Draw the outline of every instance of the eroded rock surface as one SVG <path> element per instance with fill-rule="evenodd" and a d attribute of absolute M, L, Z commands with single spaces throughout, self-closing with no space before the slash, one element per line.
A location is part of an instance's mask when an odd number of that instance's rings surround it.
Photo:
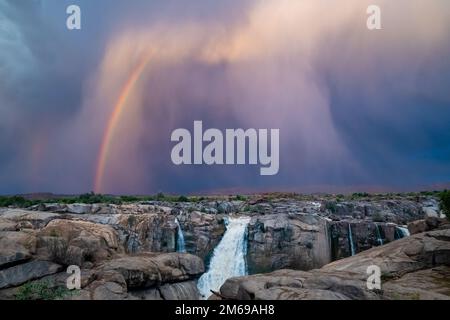
<path fill-rule="evenodd" d="M 450 284 L 448 280 L 450 269 L 450 227 L 447 223 L 447 228 L 422 233 L 365 251 L 352 257 L 333 262 L 320 269 L 310 271 L 280 270 L 271 273 L 230 279 L 221 287 L 220 293 L 224 298 L 239 299 L 264 300 L 271 299 L 407 299 L 450 299 Z M 373 265 L 379 266 L 382 274 L 382 290 L 376 291 L 367 289 L 367 268 Z"/>
<path fill-rule="evenodd" d="M 304 270 L 308 270 L 320 267 L 331 261 L 331 257 L 330 244 L 328 238 L 328 229 L 326 220 L 316 216 L 279 214 L 277 215 L 271 215 L 257 216 L 253 217 L 248 227 L 248 248 L 247 257 L 249 274 L 267 272 L 279 269 L 290 268 Z"/>

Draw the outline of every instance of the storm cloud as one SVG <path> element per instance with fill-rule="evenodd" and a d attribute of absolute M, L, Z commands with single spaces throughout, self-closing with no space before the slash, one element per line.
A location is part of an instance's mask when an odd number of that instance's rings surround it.
<path fill-rule="evenodd" d="M 57 193 L 99 192 L 144 194 L 158 191 L 180 193 L 277 190 L 282 191 L 413 190 L 450 181 L 450 59 L 450 4 L 443 0 L 422 0 L 376 1 L 382 10 L 382 30 L 370 31 L 366 28 L 366 7 L 375 1 L 277 0 L 263 1 L 132 1 L 0 1 L 0 189 L 0 193 L 51 191 Z M 258 166 L 174 166 L 170 158 L 170 133 L 177 128 L 192 129 L 193 120 L 202 120 L 205 127 L 224 128 L 280 128 L 280 173 L 272 177 L 260 177 Z M 130 77 L 144 58 L 149 59 L 126 96 L 120 118 L 107 135 L 108 124 Z M 82 30 L 70 31 L 65 28 L 65 7 L 75 2 L 82 11 Z M 99 160 L 106 135 L 109 142 L 101 166 Z"/>

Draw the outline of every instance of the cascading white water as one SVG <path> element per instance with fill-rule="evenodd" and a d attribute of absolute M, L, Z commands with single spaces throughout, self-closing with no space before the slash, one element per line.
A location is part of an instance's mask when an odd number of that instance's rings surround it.
<path fill-rule="evenodd" d="M 383 245 L 384 243 L 382 238 L 381 235 L 380 228 L 379 230 L 380 226 L 377 224 L 375 224 L 375 226 L 377 237 L 377 243 L 378 241 L 379 245 Z"/>
<path fill-rule="evenodd" d="M 185 253 L 186 252 L 184 236 L 181 226 L 178 219 L 176 217 L 175 221 L 177 226 L 177 242 L 176 246 L 177 252 Z"/>
<path fill-rule="evenodd" d="M 228 278 L 247 275 L 247 267 L 245 258 L 247 251 L 247 247 L 246 234 L 247 226 L 250 221 L 250 217 L 242 217 L 238 218 L 229 218 L 225 220 L 226 226 L 226 231 L 222 239 L 218 245 L 214 250 L 209 266 L 208 271 L 202 275 L 198 282 L 198 288 L 203 299 L 207 299 L 211 294 L 211 290 L 218 291 L 222 285 Z"/>
<path fill-rule="evenodd" d="M 349 242 L 350 246 L 351 256 L 354 256 L 356 254 L 354 245 L 353 240 L 351 225 L 349 222 L 348 227 L 348 232 Z"/>
<path fill-rule="evenodd" d="M 396 228 L 398 229 L 403 238 L 405 237 L 409 237 L 410 235 L 410 233 L 407 227 L 405 227 L 397 226 Z"/>

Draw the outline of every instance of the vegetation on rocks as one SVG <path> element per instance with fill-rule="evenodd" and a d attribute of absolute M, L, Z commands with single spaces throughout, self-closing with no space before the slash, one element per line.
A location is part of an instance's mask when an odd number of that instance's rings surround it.
<path fill-rule="evenodd" d="M 443 212 L 447 217 L 449 220 L 450 218 L 450 191 L 446 190 L 440 193 L 440 207 Z"/>
<path fill-rule="evenodd" d="M 38 281 L 27 283 L 21 286 L 15 296 L 16 300 L 57 300 L 61 299 L 73 293 L 68 290 L 68 289 L 61 286 L 56 287 L 52 287 L 50 283 L 45 281 Z"/>

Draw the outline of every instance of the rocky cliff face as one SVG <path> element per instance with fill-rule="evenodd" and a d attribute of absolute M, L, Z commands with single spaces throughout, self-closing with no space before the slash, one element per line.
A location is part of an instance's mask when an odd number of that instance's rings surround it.
<path fill-rule="evenodd" d="M 320 300 L 342 300 L 359 299 L 363 300 L 394 299 L 450 299 L 450 286 L 448 279 L 450 272 L 450 224 L 440 225 L 440 230 L 436 230 L 422 233 L 365 251 L 355 256 L 330 263 L 322 268 L 307 272 L 291 270 L 279 270 L 269 274 L 262 274 L 230 279 L 220 288 L 221 298 L 249 300 L 295 299 Z M 370 290 L 367 286 L 367 268 L 374 265 L 379 266 L 381 270 L 381 290 Z"/>
<path fill-rule="evenodd" d="M 373 201 L 369 200 L 341 201 L 320 200 L 314 201 L 298 201 L 290 199 L 273 199 L 269 201 L 263 198 L 255 201 L 246 208 L 253 216 L 248 232 L 248 264 L 250 273 L 268 272 L 284 268 L 291 268 L 301 270 L 308 270 L 321 267 L 329 262 L 351 256 L 374 247 L 382 245 L 404 237 L 405 225 L 409 222 L 421 219 L 427 214 L 438 216 L 437 202 L 433 199 L 418 201 L 403 199 Z"/>
<path fill-rule="evenodd" d="M 203 262 L 208 263 L 211 254 L 223 237 L 225 230 L 224 218 L 231 214 L 251 217 L 246 234 L 247 240 L 247 266 L 250 274 L 269 272 L 282 269 L 293 269 L 249 278 L 248 286 L 230 279 L 231 289 L 223 294 L 233 296 L 241 297 L 250 298 L 392 298 L 392 296 L 363 291 L 361 280 L 352 278 L 353 269 L 346 269 L 348 264 L 355 266 L 353 258 L 371 254 L 365 261 L 378 261 L 386 270 L 387 286 L 407 286 L 406 281 L 417 282 L 421 279 L 430 280 L 448 275 L 447 264 L 446 233 L 433 234 L 442 224 L 436 200 L 431 198 L 340 200 L 318 197 L 307 201 L 288 198 L 259 197 L 246 201 L 202 201 L 190 203 L 138 203 L 123 205 L 101 204 L 43 204 L 28 209 L 0 208 L 0 298 L 14 298 L 21 285 L 46 281 L 54 288 L 64 286 L 67 275 L 64 271 L 68 265 L 79 265 L 82 270 L 82 287 L 78 299 L 179 299 L 198 298 L 197 279 L 204 271 Z M 400 240 L 405 234 L 400 227 L 408 223 L 415 248 L 406 249 L 407 240 Z M 180 226 L 183 232 L 187 254 L 175 254 Z M 393 273 L 393 270 L 409 270 L 407 275 Z M 351 293 L 334 288 L 347 287 L 357 293 Z M 410 265 L 425 267 L 409 269 Z M 398 256 L 390 254 L 399 250 Z"/>
<path fill-rule="evenodd" d="M 31 208 L 35 210 L 41 209 L 46 211 L 34 211 L 42 215 L 49 215 L 47 221 L 57 217 L 63 217 L 67 219 L 74 219 L 88 221 L 99 224 L 109 225 L 117 231 L 119 241 L 127 253 L 154 252 L 175 252 L 177 239 L 178 228 L 175 218 L 180 222 L 186 243 L 186 251 L 206 259 L 209 256 L 222 237 L 225 230 L 222 213 L 218 215 L 218 211 L 233 212 L 239 207 L 236 203 L 221 202 L 212 204 L 211 211 L 215 212 L 211 214 L 194 210 L 183 203 L 174 203 L 171 208 L 163 205 L 149 205 L 139 204 L 131 205 L 95 204 L 42 204 Z M 204 206 L 192 205 L 207 211 Z"/>
<path fill-rule="evenodd" d="M 400 227 L 392 223 L 383 223 L 368 221 L 349 220 L 349 221 L 341 220 L 343 221 L 333 221 L 329 222 L 329 231 L 331 251 L 331 256 L 333 261 L 350 256 L 357 253 L 367 250 L 373 247 L 379 246 L 404 237 L 405 235 Z"/>
<path fill-rule="evenodd" d="M 0 227 L 0 299 L 14 299 L 20 291 L 20 286 L 26 284 L 38 287 L 45 283 L 46 290 L 55 291 L 65 287 L 67 278 L 66 267 L 70 265 L 78 265 L 82 270 L 82 289 L 75 294 L 66 296 L 67 299 L 197 299 L 199 295 L 196 285 L 196 280 L 204 271 L 203 260 L 195 255 L 176 253 L 163 253 L 173 248 L 175 230 L 174 217 L 168 214 L 144 213 L 135 215 L 125 214 L 94 216 L 87 214 L 80 216 L 14 209 L 2 211 Z M 135 235 L 135 243 L 131 243 L 131 235 Z M 160 251 L 156 253 L 151 250 Z"/>
<path fill-rule="evenodd" d="M 177 216 L 184 233 L 185 243 L 187 251 L 207 260 L 221 239 L 225 231 L 225 225 L 222 215 L 207 214 L 202 212 L 194 211 L 194 212 L 183 214 Z"/>
<path fill-rule="evenodd" d="M 248 250 L 247 254 L 248 268 L 250 274 L 255 273 L 269 272 L 277 269 L 290 268 L 303 270 L 307 270 L 320 267 L 331 261 L 331 257 L 330 244 L 328 238 L 328 234 L 327 221 L 323 218 L 305 215 L 297 215 L 280 214 L 274 215 L 257 216 L 253 217 L 248 227 Z"/>

